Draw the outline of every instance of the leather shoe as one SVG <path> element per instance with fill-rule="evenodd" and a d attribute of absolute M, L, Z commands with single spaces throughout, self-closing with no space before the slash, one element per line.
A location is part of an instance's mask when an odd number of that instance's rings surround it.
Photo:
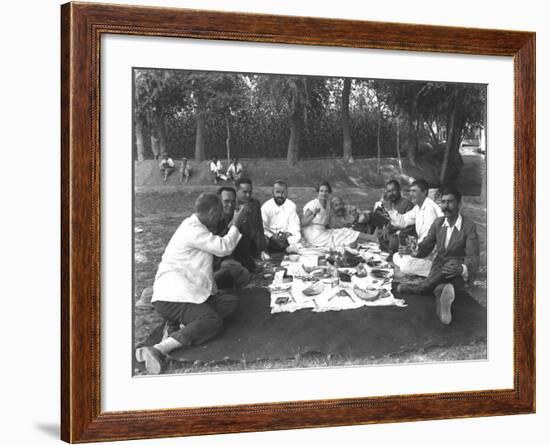
<path fill-rule="evenodd" d="M 136 349 L 135 355 L 138 362 L 145 362 L 145 367 L 148 373 L 148 374 L 157 375 L 163 372 L 166 361 L 166 356 L 157 349 L 153 347 L 146 346 Z"/>
<path fill-rule="evenodd" d="M 447 325 L 452 322 L 452 316 L 451 312 L 452 304 L 455 299 L 455 293 L 454 286 L 449 283 L 443 284 L 437 286 L 434 290 L 436 301 L 436 314 L 439 319 L 442 323 Z"/>

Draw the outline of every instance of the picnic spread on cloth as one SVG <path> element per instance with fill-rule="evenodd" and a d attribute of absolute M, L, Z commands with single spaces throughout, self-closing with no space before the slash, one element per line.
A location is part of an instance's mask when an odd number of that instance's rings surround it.
<path fill-rule="evenodd" d="M 386 261 L 388 254 L 381 251 L 377 243 L 370 242 L 358 245 L 356 249 L 341 246 L 330 248 L 300 248 L 297 254 L 286 255 L 274 273 L 273 282 L 269 285 L 271 313 L 292 312 L 303 309 L 310 309 L 314 312 L 339 311 L 367 306 L 390 306 L 407 307 L 404 300 L 395 298 L 392 292 L 393 267 Z"/>

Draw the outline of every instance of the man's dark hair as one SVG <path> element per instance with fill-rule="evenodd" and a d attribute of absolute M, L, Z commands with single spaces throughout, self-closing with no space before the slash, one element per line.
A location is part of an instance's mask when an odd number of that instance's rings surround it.
<path fill-rule="evenodd" d="M 393 178 L 386 183 L 386 187 L 387 186 L 391 184 L 394 184 L 399 192 L 401 190 L 401 186 L 399 182 Z"/>
<path fill-rule="evenodd" d="M 441 196 L 450 194 L 454 196 L 456 198 L 457 202 L 461 202 L 462 195 L 461 194 L 458 190 L 452 187 L 443 187 L 440 192 Z"/>
<path fill-rule="evenodd" d="M 426 180 L 422 179 L 417 179 L 411 184 L 411 188 L 412 186 L 416 186 L 424 192 L 428 192 L 429 188 L 429 186 Z"/>
<path fill-rule="evenodd" d="M 332 193 L 332 189 L 330 183 L 327 181 L 322 181 L 317 185 L 316 190 L 318 193 L 319 191 L 322 186 L 326 186 L 328 189 L 329 193 Z"/>
<path fill-rule="evenodd" d="M 216 155 L 212 155 L 210 158 L 211 159 L 215 159 L 213 158 L 218 159 Z"/>
<path fill-rule="evenodd" d="M 239 189 L 241 184 L 250 184 L 252 187 L 252 183 L 251 179 L 247 178 L 240 178 L 235 182 L 235 186 L 238 190 Z"/>
<path fill-rule="evenodd" d="M 228 186 L 223 186 L 218 189 L 217 194 L 221 196 L 221 195 L 224 191 L 231 192 L 233 193 L 236 198 L 236 192 L 235 188 Z"/>
<path fill-rule="evenodd" d="M 275 180 L 274 186 L 277 185 L 281 185 L 288 189 L 288 186 L 286 182 L 282 180 L 277 180 L 276 182 Z"/>

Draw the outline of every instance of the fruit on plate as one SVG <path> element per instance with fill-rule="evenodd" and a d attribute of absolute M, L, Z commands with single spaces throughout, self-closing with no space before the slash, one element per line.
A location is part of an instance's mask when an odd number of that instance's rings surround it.
<path fill-rule="evenodd" d="M 312 276 L 318 279 L 325 279 L 333 277 L 331 271 L 327 268 L 322 268 L 313 272 L 312 271 Z"/>
<path fill-rule="evenodd" d="M 304 295 L 309 296 L 313 296 L 318 295 L 323 292 L 324 288 L 324 285 L 320 282 L 316 282 L 306 288 L 302 291 Z"/>

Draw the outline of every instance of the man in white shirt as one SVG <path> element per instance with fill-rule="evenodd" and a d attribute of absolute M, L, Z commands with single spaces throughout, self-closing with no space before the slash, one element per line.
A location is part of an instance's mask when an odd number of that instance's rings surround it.
<path fill-rule="evenodd" d="M 231 180 L 235 182 L 242 176 L 243 172 L 243 167 L 241 163 L 239 161 L 238 157 L 234 157 L 228 168 L 226 173 L 228 180 Z"/>
<path fill-rule="evenodd" d="M 261 207 L 262 219 L 267 246 L 268 251 L 275 252 L 296 252 L 299 247 L 299 242 L 301 238 L 300 229 L 300 220 L 296 211 L 296 206 L 292 201 L 287 199 L 287 184 L 283 181 L 275 181 L 272 192 L 273 198 L 265 202 Z"/>
<path fill-rule="evenodd" d="M 160 170 L 163 172 L 164 180 L 164 182 L 166 182 L 169 175 L 174 171 L 175 167 L 174 161 L 169 157 L 167 153 L 164 153 L 161 161 L 159 165 Z"/>
<path fill-rule="evenodd" d="M 424 180 L 420 179 L 411 183 L 410 192 L 412 200 L 415 205 L 413 209 L 403 214 L 399 214 L 396 210 L 389 210 L 388 213 L 393 227 L 399 228 L 403 228 L 414 225 L 416 230 L 417 238 L 417 242 L 422 242 L 428 233 L 433 222 L 439 217 L 443 216 L 441 209 L 435 202 L 428 197 L 429 190 L 428 183 Z M 401 273 L 428 277 L 431 268 L 434 254 L 432 253 L 425 258 L 417 258 L 407 254 L 400 246 L 400 251 L 394 254 L 393 261 L 399 268 Z"/>
<path fill-rule="evenodd" d="M 221 200 L 217 194 L 203 193 L 196 200 L 194 213 L 182 222 L 167 245 L 155 278 L 152 302 L 155 309 L 171 326 L 177 325 L 179 329 L 171 332 L 168 337 L 152 347 L 144 347 L 136 350 L 137 361 L 144 362 L 149 374 L 158 374 L 162 372 L 168 353 L 177 348 L 204 343 L 222 330 L 223 320 L 238 308 L 238 300 L 237 296 L 218 294 L 213 273 L 213 256 L 221 257 L 231 254 L 242 237 L 237 228 L 244 216 L 245 209 L 235 213 L 228 232 L 225 236 L 221 237 L 214 234 L 218 227 L 223 211 Z"/>
<path fill-rule="evenodd" d="M 212 156 L 211 159 L 210 166 L 210 170 L 213 180 L 214 184 L 218 184 L 219 179 L 226 181 L 228 177 L 221 173 L 221 172 L 223 168 L 222 164 L 220 160 L 218 160 L 217 156 Z"/>

